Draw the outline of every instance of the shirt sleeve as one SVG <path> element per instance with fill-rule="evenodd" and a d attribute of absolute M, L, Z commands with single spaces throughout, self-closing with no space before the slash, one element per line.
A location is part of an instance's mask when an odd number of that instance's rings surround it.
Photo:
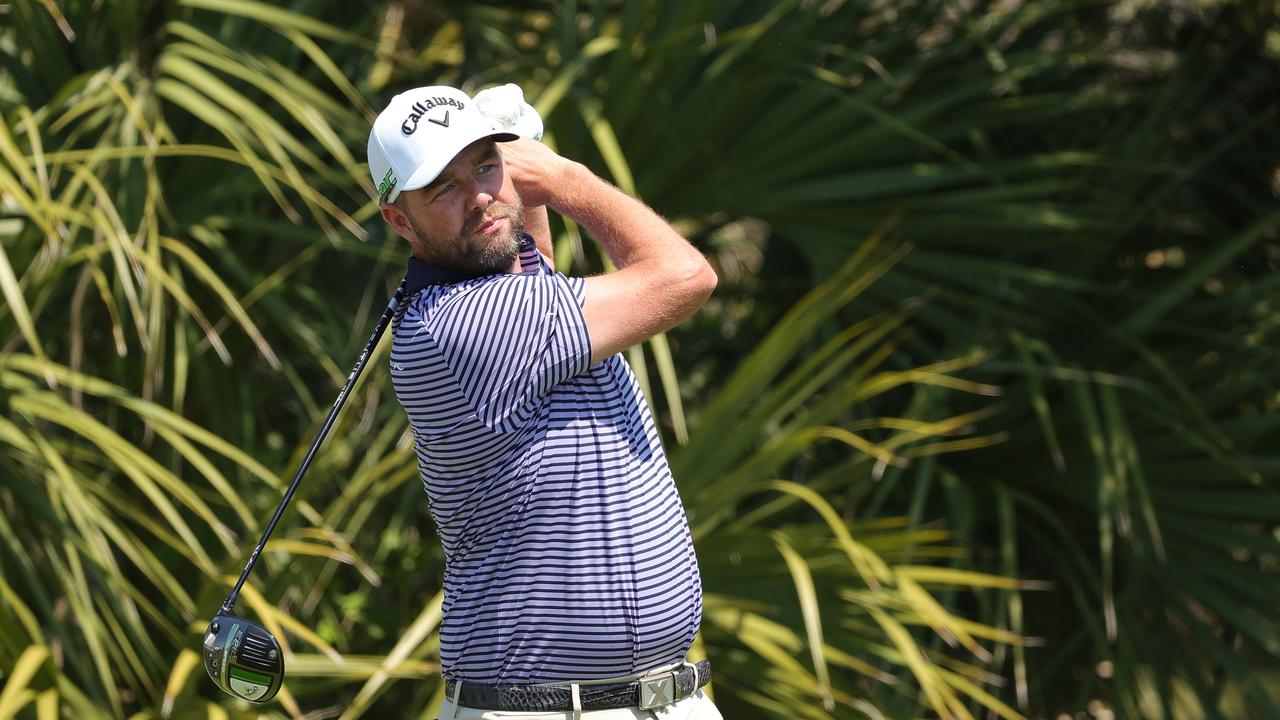
<path fill-rule="evenodd" d="M 582 308 L 586 288 L 582 278 L 569 278 L 559 273 L 496 276 L 484 279 L 454 295 L 434 313 L 432 334 L 442 355 L 478 420 L 494 432 L 514 432 L 534 415 L 541 401 L 556 385 L 589 369 L 591 349 Z"/>

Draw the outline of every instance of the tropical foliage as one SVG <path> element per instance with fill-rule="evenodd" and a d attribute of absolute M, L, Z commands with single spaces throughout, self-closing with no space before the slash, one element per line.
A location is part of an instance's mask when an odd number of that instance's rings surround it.
<path fill-rule="evenodd" d="M 753 1 L 260 3 L 243 0 L 14 0 L 0 39 L 0 717 L 427 717 L 438 707 L 441 557 L 380 347 L 244 592 L 239 605 L 288 644 L 288 682 L 264 710 L 221 696 L 199 669 L 199 639 L 328 410 L 399 274 L 405 250 L 380 224 L 363 158 L 369 120 L 393 93 L 418 84 L 521 84 L 547 120 L 547 142 L 658 208 L 714 260 L 722 282 L 711 304 L 688 324 L 629 353 L 658 412 L 696 541 L 708 597 L 695 654 L 713 658 L 715 699 L 727 718 L 995 717 L 1263 718 L 1280 716 L 1279 503 L 1280 334 L 1280 21 L 1266 4 L 1048 1 L 1006 3 Z M 604 260 L 573 224 L 555 220 L 557 263 L 576 272 L 598 272 Z"/>

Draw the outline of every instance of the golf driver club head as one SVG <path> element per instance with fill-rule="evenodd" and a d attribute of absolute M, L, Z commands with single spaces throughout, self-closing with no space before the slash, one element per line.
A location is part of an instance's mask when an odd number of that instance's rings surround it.
<path fill-rule="evenodd" d="M 220 611 L 211 622 L 205 637 L 202 654 L 206 670 L 215 683 L 224 691 L 240 698 L 256 703 L 266 702 L 276 695 L 282 684 L 285 671 L 283 653 L 279 644 L 272 634 L 256 623 Z"/>

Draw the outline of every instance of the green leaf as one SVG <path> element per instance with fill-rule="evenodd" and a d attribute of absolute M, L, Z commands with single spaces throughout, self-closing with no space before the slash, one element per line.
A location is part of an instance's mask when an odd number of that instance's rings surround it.
<path fill-rule="evenodd" d="M 12 717 L 27 704 L 36 698 L 36 693 L 27 688 L 35 674 L 49 657 L 49 650 L 43 645 L 29 645 L 18 658 L 12 670 L 7 676 L 5 686 L 0 692 L 0 717 Z"/>
<path fill-rule="evenodd" d="M 245 0 L 180 0 L 179 4 L 188 7 L 209 10 L 228 15 L 246 17 L 282 29 L 289 29 L 335 41 L 357 45 L 368 45 L 367 41 L 360 36 L 303 14 L 282 8 L 267 6 Z"/>
<path fill-rule="evenodd" d="M 792 548 L 785 535 L 776 531 L 773 535 L 775 545 L 787 564 L 799 599 L 814 665 L 818 695 L 825 709 L 829 712 L 834 710 L 834 701 L 831 695 L 831 684 L 824 652 L 824 645 L 819 605 L 811 574 L 802 557 Z"/>

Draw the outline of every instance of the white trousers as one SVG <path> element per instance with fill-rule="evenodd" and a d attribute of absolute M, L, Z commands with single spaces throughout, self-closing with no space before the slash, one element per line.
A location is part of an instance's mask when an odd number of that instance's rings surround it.
<path fill-rule="evenodd" d="M 443 702 L 439 716 L 441 720 L 452 718 L 456 720 L 578 720 L 674 720 L 723 720 L 722 716 L 710 699 L 699 689 L 695 694 L 669 705 L 651 710 L 642 710 L 633 708 L 572 712 L 523 712 L 499 711 L 459 707 L 455 709 L 448 697 Z"/>

